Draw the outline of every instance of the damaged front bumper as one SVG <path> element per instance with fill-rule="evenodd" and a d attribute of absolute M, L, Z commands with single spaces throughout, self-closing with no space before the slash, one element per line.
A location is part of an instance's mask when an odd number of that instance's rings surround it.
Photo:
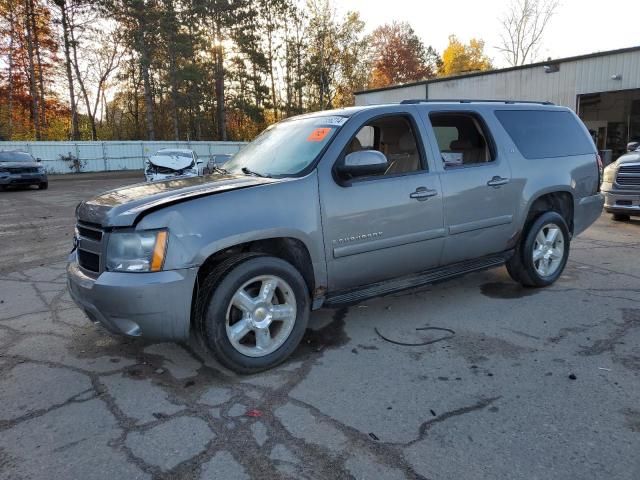
<path fill-rule="evenodd" d="M 70 295 L 76 304 L 86 313 L 90 320 L 101 325 L 112 333 L 129 336 L 141 336 L 152 339 L 180 341 L 188 339 L 190 326 L 191 304 L 197 272 L 195 268 L 147 273 L 134 273 L 106 272 L 96 275 L 86 272 L 79 266 L 74 252 L 70 256 L 67 268 L 67 276 Z"/>

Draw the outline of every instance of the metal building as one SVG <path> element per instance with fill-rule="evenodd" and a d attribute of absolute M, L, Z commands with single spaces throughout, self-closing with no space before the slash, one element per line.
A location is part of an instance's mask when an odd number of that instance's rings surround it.
<path fill-rule="evenodd" d="M 356 92 L 356 105 L 365 105 L 397 102 L 408 99 L 508 99 L 548 101 L 571 108 L 580 116 L 589 129 L 599 150 L 606 151 L 610 150 L 614 159 L 625 151 L 626 144 L 631 141 L 640 141 L 640 46 L 548 61 L 522 66 L 484 72 L 478 72 L 365 91 Z"/>

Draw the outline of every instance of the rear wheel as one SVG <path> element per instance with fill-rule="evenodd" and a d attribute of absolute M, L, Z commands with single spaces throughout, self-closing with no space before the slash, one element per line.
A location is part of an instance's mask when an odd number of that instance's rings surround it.
<path fill-rule="evenodd" d="M 611 218 L 615 221 L 628 221 L 630 220 L 630 216 L 625 214 L 614 213 Z"/>
<path fill-rule="evenodd" d="M 307 286 L 300 273 L 289 263 L 276 257 L 249 254 L 236 256 L 224 262 L 207 277 L 198 299 L 197 319 L 200 337 L 222 364 L 239 373 L 254 373 L 274 367 L 286 359 L 297 347 L 307 326 L 310 302 Z"/>
<path fill-rule="evenodd" d="M 570 235 L 564 218 L 556 212 L 551 211 L 542 214 L 532 222 L 514 255 L 507 263 L 507 270 L 513 279 L 525 286 L 534 287 L 542 287 L 550 285 L 558 279 L 565 268 L 569 253 L 570 241 Z"/>

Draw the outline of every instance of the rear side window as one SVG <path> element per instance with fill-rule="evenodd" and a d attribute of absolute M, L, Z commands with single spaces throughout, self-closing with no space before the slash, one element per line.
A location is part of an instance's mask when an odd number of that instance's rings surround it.
<path fill-rule="evenodd" d="M 495 114 L 500 122 L 512 139 L 523 156 L 528 159 L 549 158 L 590 154 L 596 152 L 592 141 L 585 133 L 572 114 L 565 111 L 535 110 L 496 110 Z"/>
<path fill-rule="evenodd" d="M 489 163 L 495 159 L 482 122 L 480 118 L 474 114 L 463 112 L 430 112 L 429 117 L 441 154 L 445 169 L 470 166 Z"/>

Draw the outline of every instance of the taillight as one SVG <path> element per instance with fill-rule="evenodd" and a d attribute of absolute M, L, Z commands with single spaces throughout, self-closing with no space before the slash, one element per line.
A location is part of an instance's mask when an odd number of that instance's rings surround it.
<path fill-rule="evenodd" d="M 596 160 L 598 171 L 598 181 L 597 192 L 600 192 L 603 176 L 603 172 L 604 168 L 603 164 L 602 159 L 599 153 L 596 153 Z"/>

